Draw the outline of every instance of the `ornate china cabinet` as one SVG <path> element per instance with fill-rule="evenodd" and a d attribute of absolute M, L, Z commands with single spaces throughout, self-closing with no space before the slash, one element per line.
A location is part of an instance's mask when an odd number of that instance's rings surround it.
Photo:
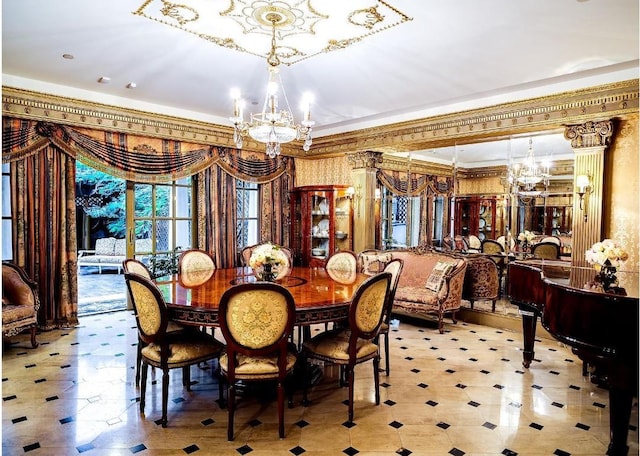
<path fill-rule="evenodd" d="M 292 218 L 291 241 L 294 258 L 294 265 L 319 266 L 323 265 L 327 257 L 338 250 L 353 250 L 353 218 L 351 200 L 347 192 L 348 186 L 307 186 L 295 188 L 292 192 L 291 204 Z"/>
<path fill-rule="evenodd" d="M 455 234 L 466 236 L 473 235 L 478 236 L 481 241 L 485 239 L 496 239 L 497 224 L 496 213 L 497 202 L 495 197 L 474 197 L 460 197 L 456 198 L 455 222 Z"/>

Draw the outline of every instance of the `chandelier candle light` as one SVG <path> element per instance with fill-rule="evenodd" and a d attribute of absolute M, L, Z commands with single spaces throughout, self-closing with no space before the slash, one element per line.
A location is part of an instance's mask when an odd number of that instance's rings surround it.
<path fill-rule="evenodd" d="M 549 185 L 550 171 L 550 163 L 537 163 L 535 157 L 531 137 L 529 140 L 529 148 L 523 165 L 515 164 L 509 168 L 509 182 L 513 184 L 518 188 L 517 193 L 522 196 L 529 197 L 540 196 L 543 192 L 536 189 L 536 185 L 542 183 L 546 189 Z"/>
<path fill-rule="evenodd" d="M 247 135 L 259 142 L 266 144 L 266 153 L 269 158 L 274 158 L 281 153 L 281 144 L 304 138 L 303 151 L 308 152 L 312 144 L 311 131 L 315 122 L 311 120 L 310 107 L 314 97 L 308 93 L 304 94 L 302 102 L 303 118 L 300 124 L 296 124 L 280 77 L 278 66 L 281 63 L 276 51 L 276 29 L 289 24 L 290 18 L 285 14 L 275 9 L 264 16 L 266 21 L 270 21 L 272 29 L 271 49 L 267 58 L 269 74 L 269 78 L 262 111 L 251 115 L 249 123 L 244 121 L 243 111 L 244 105 L 239 89 L 233 89 L 231 95 L 234 101 L 233 115 L 230 119 L 234 125 L 234 142 L 239 150 L 243 145 L 243 137 Z M 279 107 L 282 99 L 283 106 Z"/>

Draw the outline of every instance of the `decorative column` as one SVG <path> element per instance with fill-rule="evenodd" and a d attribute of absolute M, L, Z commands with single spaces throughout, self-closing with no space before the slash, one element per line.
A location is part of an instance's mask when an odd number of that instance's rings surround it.
<path fill-rule="evenodd" d="M 574 175 L 574 196 L 572 228 L 572 266 L 590 267 L 585 260 L 585 251 L 595 243 L 601 240 L 603 229 L 603 201 L 604 165 L 604 154 L 613 134 L 613 123 L 609 120 L 602 121 L 590 121 L 583 124 L 566 126 L 564 137 L 570 141 L 575 154 Z M 582 178 L 577 176 L 589 176 L 589 185 L 584 187 L 584 195 L 580 197 L 577 186 Z"/>
<path fill-rule="evenodd" d="M 347 154 L 347 159 L 352 168 L 351 176 L 352 178 L 352 184 L 355 190 L 352 203 L 354 213 L 353 236 L 353 248 L 356 253 L 367 249 L 371 249 L 375 248 L 375 231 L 376 227 L 375 210 L 376 201 L 375 196 L 377 164 L 382 163 L 382 152 L 365 151 Z"/>

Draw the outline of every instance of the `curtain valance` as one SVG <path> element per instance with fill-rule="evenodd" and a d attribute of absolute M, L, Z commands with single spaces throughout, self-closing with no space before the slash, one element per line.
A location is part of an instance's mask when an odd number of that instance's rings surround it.
<path fill-rule="evenodd" d="M 377 180 L 391 192 L 397 195 L 419 196 L 425 193 L 428 194 L 447 195 L 453 192 L 453 177 L 430 175 L 426 175 L 415 173 L 410 173 L 410 179 L 408 173 L 397 171 L 387 172 L 383 170 L 377 170 Z"/>
<path fill-rule="evenodd" d="M 228 148 L 171 140 L 90 129 L 78 128 L 46 122 L 33 121 L 10 118 L 3 118 L 3 162 L 11 162 L 39 152 L 49 144 L 54 144 L 67 154 L 82 161 L 93 168 L 121 178 L 138 182 L 165 182 L 179 179 L 193 175 L 217 163 L 228 173 L 239 179 L 261 183 L 273 180 L 285 172 L 288 160 L 285 156 L 272 159 L 258 156 L 254 153 Z"/>

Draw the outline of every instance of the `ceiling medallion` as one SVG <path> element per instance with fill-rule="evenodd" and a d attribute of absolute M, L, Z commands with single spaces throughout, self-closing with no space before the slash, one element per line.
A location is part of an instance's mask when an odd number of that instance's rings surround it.
<path fill-rule="evenodd" d="M 164 0 L 146 0 L 133 14 L 182 30 L 225 48 L 254 55 L 266 59 L 270 57 L 271 49 L 264 35 L 271 36 L 274 20 L 276 24 L 277 56 L 281 64 L 290 65 L 323 53 L 343 49 L 361 41 L 365 38 L 396 26 L 412 19 L 384 0 L 257 0 L 230 0 L 228 6 L 222 10 L 209 0 L 180 0 L 179 4 Z"/>

